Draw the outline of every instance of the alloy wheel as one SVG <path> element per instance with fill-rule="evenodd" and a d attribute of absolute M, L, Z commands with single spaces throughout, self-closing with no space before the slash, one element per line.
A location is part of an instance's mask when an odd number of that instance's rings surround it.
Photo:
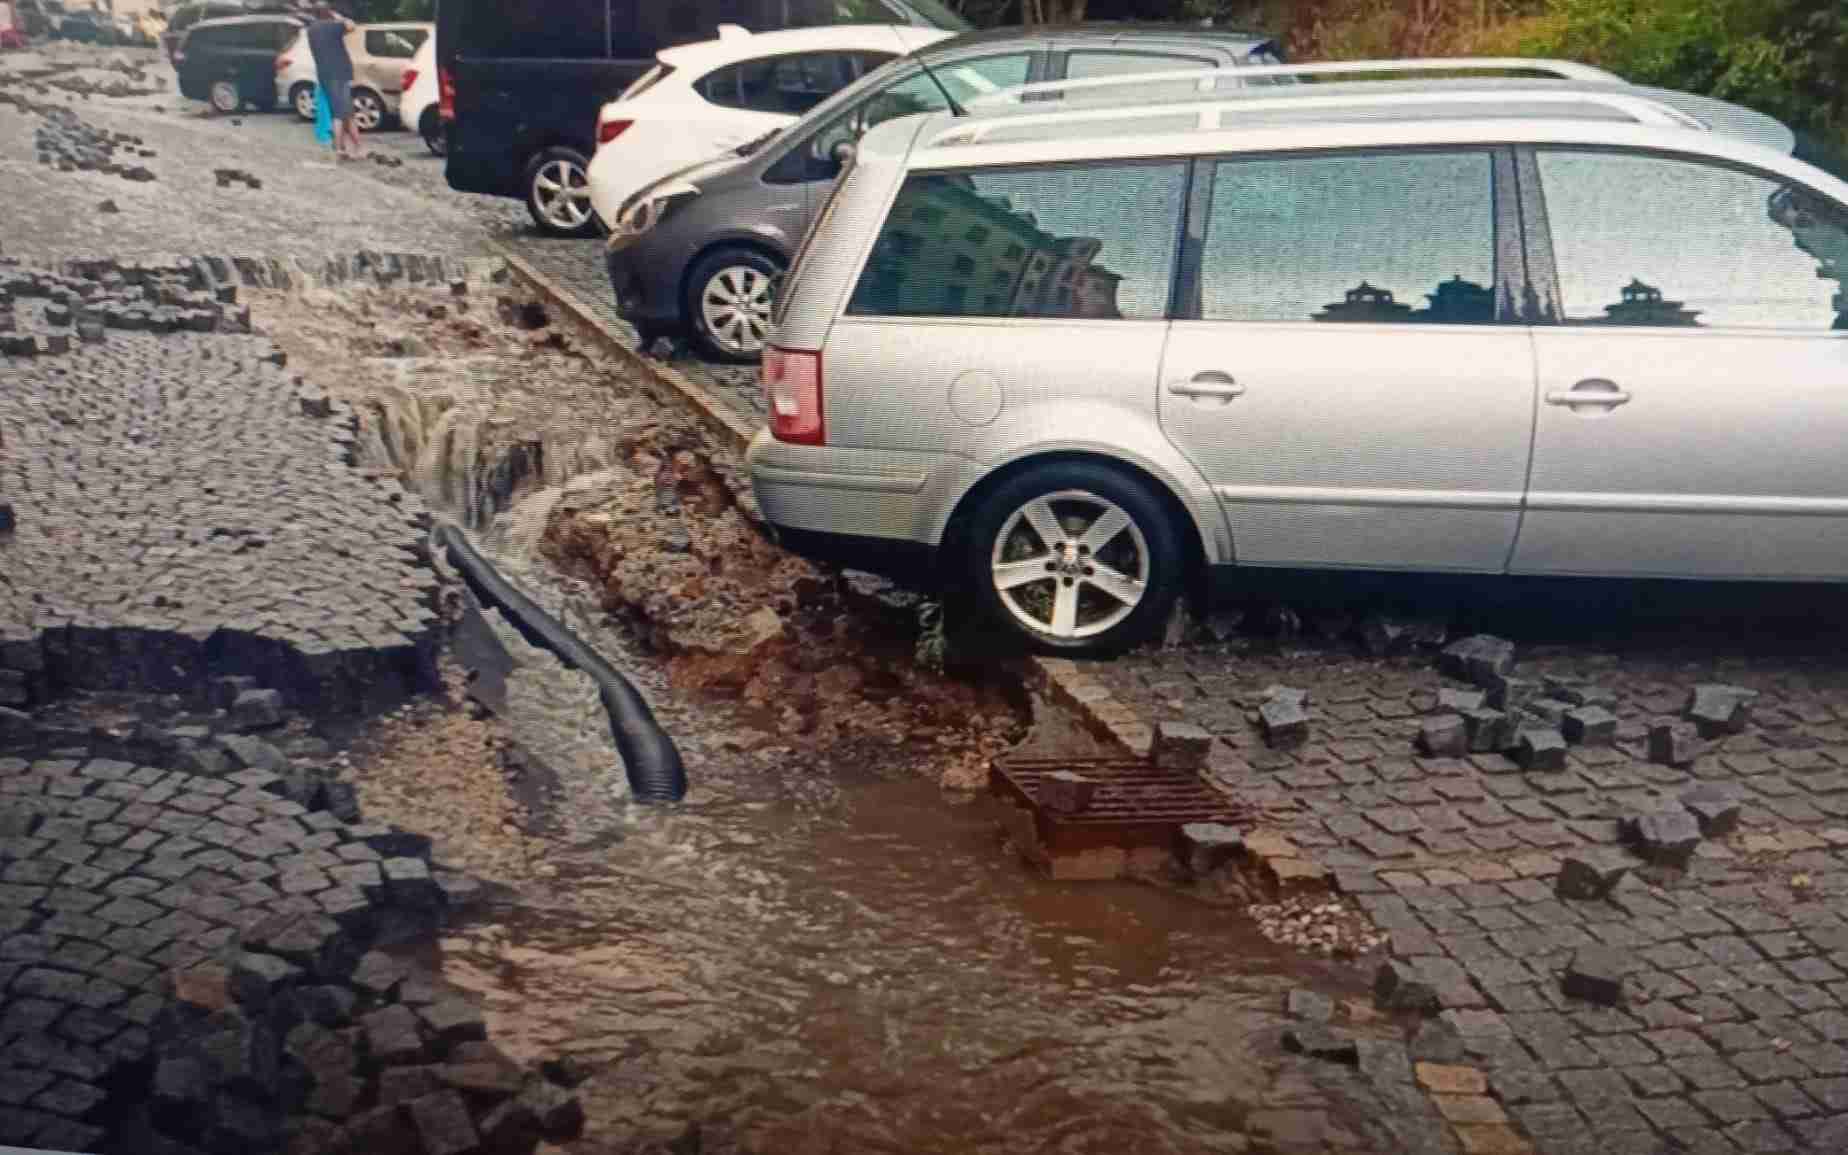
<path fill-rule="evenodd" d="M 214 110 L 222 114 L 233 114 L 239 111 L 242 106 L 241 95 L 236 85 L 229 81 L 221 80 L 212 84 L 210 91 L 210 102 Z"/>
<path fill-rule="evenodd" d="M 761 354 L 769 330 L 777 280 L 760 269 L 744 265 L 723 267 L 708 280 L 700 297 L 701 314 L 705 328 L 715 342 L 729 352 L 740 355 Z"/>
<path fill-rule="evenodd" d="M 581 228 L 589 221 L 592 210 L 587 176 L 582 166 L 560 157 L 547 163 L 536 172 L 533 184 L 533 197 L 540 214 L 548 224 L 562 231 L 573 231 Z"/>
<path fill-rule="evenodd" d="M 303 85 L 296 89 L 294 97 L 294 105 L 298 116 L 303 119 L 311 121 L 315 119 L 317 110 L 316 90 L 313 86 Z"/>
<path fill-rule="evenodd" d="M 352 98 L 353 116 L 357 127 L 363 132 L 370 132 L 375 130 L 382 124 L 384 115 L 383 107 L 378 97 L 368 92 L 355 92 Z"/>
<path fill-rule="evenodd" d="M 1084 490 L 1066 490 L 1034 498 L 1012 513 L 996 537 L 991 560 L 991 580 L 1002 604 L 1031 632 L 1063 640 L 1080 639 L 1104 633 L 1125 620 L 1145 598 L 1150 578 L 1150 551 L 1143 529 L 1117 504 Z"/>

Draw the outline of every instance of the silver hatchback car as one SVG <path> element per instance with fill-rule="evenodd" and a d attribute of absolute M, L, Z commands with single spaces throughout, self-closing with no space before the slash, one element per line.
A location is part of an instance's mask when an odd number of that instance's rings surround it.
<path fill-rule="evenodd" d="M 874 129 L 809 234 L 782 297 L 763 370 L 772 418 L 748 454 L 759 505 L 790 548 L 827 560 L 970 588 L 997 622 L 1040 648 L 1069 654 L 1117 651 L 1156 630 L 1194 574 L 1262 567 L 1731 579 L 1848 578 L 1848 208 L 1848 185 L 1790 155 L 1787 134 L 1738 109 L 1586 79 L 1332 83 L 1194 93 L 1165 102 L 993 100 L 967 117 L 915 116 Z"/>

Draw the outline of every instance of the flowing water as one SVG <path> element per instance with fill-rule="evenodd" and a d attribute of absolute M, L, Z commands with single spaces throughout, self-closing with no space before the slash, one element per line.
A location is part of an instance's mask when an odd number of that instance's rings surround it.
<path fill-rule="evenodd" d="M 687 701 L 665 693 L 648 660 L 592 620 L 579 593 L 517 550 L 518 533 L 488 536 L 500 566 L 640 681 L 685 751 L 695 788 L 684 806 L 648 811 L 622 801 L 619 766 L 599 777 L 563 772 L 549 877 L 441 943 L 445 975 L 485 1000 L 495 1041 L 528 1061 L 567 1056 L 588 1073 L 586 1151 L 623 1151 L 697 1127 L 702 1152 L 1159 1152 L 1376 1150 L 1364 1142 L 1366 1090 L 1350 1069 L 1284 1055 L 1279 1046 L 1283 992 L 1305 983 L 1336 991 L 1352 976 L 1314 970 L 1265 942 L 1239 915 L 1169 888 L 1137 884 L 1051 884 L 1032 875 L 999 836 L 997 801 L 943 794 L 927 772 L 939 752 L 875 746 L 813 750 L 762 728 L 724 701 Z M 1032 742 L 1063 749 L 1088 742 L 1056 718 L 1043 715 Z M 564 676 L 529 666 L 522 679 Z"/>
<path fill-rule="evenodd" d="M 592 684 L 501 630 L 518 668 L 499 724 L 543 770 L 522 838 L 542 859 L 476 922 L 453 929 L 437 951 L 446 977 L 483 998 L 495 1041 L 527 1061 L 566 1059 L 581 1069 L 588 1128 L 573 1150 L 702 1152 L 1139 1153 L 1254 1151 L 1378 1151 L 1368 1117 L 1380 1110 L 1354 1069 L 1286 1055 L 1279 1046 L 1284 991 L 1305 984 L 1339 994 L 1353 973 L 1319 970 L 1271 946 L 1235 912 L 1155 884 L 1049 884 L 1030 873 L 1001 838 L 995 800 L 942 793 L 935 783 L 949 761 L 971 753 L 942 716 L 972 709 L 1018 727 L 1026 696 L 1001 682 L 952 694 L 927 678 L 908 682 L 803 664 L 853 666 L 869 629 L 800 634 L 799 654 L 782 654 L 790 682 L 836 687 L 820 708 L 877 717 L 878 725 L 817 728 L 776 698 L 745 704 L 668 685 L 668 671 L 605 612 L 605 592 L 554 572 L 537 554 L 549 516 L 637 466 L 625 444 L 644 437 L 695 449 L 696 432 L 595 367 L 454 318 L 424 331 L 442 356 L 408 367 L 354 356 L 334 333 L 301 337 L 297 346 L 342 367 L 364 415 L 362 460 L 398 474 L 471 530 L 506 574 L 636 681 L 684 752 L 694 788 L 683 806 L 651 810 L 631 805 Z M 1088 744 L 1069 723 L 1041 709 L 1032 741 L 1060 750 Z"/>

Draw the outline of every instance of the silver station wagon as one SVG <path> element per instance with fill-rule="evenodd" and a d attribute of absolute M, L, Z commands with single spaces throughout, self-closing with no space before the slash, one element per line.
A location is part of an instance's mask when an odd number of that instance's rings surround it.
<path fill-rule="evenodd" d="M 1071 654 L 1117 651 L 1157 629 L 1194 575 L 1260 567 L 1730 579 L 1843 579 L 1848 569 L 1848 311 L 1841 284 L 1848 251 L 1848 185 L 1790 155 L 1790 133 L 1746 110 L 1556 69 L 1544 76 L 1454 76 L 1510 62 L 1442 61 L 1275 69 L 1316 83 L 1224 90 L 1202 74 L 1199 89 L 1133 97 L 1134 81 L 1025 86 L 951 114 L 904 118 L 871 131 L 810 233 L 780 300 L 763 371 L 772 417 L 748 455 L 759 504 L 790 549 L 848 565 L 971 589 L 996 621 L 1041 648 Z M 1344 73 L 1415 73 L 1443 68 L 1452 76 L 1356 80 Z M 1035 87 L 1063 88 L 1067 100 L 1035 99 Z"/>

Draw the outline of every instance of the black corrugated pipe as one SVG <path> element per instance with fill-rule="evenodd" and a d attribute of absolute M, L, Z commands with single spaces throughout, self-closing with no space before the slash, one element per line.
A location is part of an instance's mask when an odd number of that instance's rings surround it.
<path fill-rule="evenodd" d="M 587 673 L 598 683 L 613 735 L 624 764 L 633 797 L 643 803 L 679 802 L 687 792 L 687 777 L 680 753 L 633 685 L 599 655 L 507 582 L 452 524 L 438 522 L 432 537 L 483 603 L 498 609 L 529 643 L 547 649 L 567 666 Z"/>

